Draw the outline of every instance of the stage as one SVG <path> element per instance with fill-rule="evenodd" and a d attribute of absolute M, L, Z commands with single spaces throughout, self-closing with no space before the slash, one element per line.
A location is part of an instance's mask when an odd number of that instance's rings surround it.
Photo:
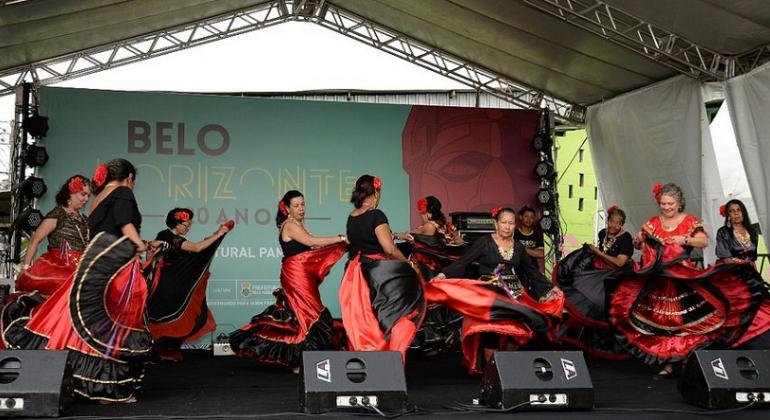
<path fill-rule="evenodd" d="M 177 363 L 166 362 L 149 365 L 138 403 L 125 405 L 102 405 L 79 401 L 64 415 L 91 420 L 102 417 L 109 418 L 160 419 L 173 418 L 287 418 L 308 416 L 299 412 L 298 393 L 298 376 L 286 370 L 258 365 L 250 361 L 232 357 L 214 357 L 207 351 L 187 351 L 183 362 Z M 577 419 L 614 418 L 693 418 L 699 413 L 742 419 L 755 419 L 766 418 L 770 411 L 765 409 L 749 409 L 726 412 L 707 411 L 687 404 L 683 401 L 676 388 L 676 379 L 653 381 L 654 369 L 635 361 L 610 362 L 587 360 L 595 391 L 595 410 L 581 411 L 486 413 L 452 410 L 458 403 L 469 404 L 478 395 L 480 379 L 469 376 L 461 366 L 459 354 L 447 354 L 429 358 L 411 357 L 406 368 L 406 375 L 409 400 L 417 406 L 416 414 L 421 418 L 433 418 L 450 414 L 453 418 L 476 418 L 480 415 L 498 417 L 513 415 L 520 419 L 559 418 Z M 346 415 L 335 411 L 322 416 L 335 418 Z M 379 416 L 374 413 L 365 416 Z"/>

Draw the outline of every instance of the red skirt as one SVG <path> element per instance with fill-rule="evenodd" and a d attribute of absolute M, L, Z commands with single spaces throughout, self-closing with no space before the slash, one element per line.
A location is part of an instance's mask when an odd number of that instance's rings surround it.
<path fill-rule="evenodd" d="M 512 300 L 503 289 L 485 281 L 464 279 L 437 279 L 425 284 L 426 300 L 430 303 L 438 303 L 447 306 L 463 315 L 462 346 L 464 362 L 471 374 L 483 374 L 484 359 L 480 341 L 482 333 L 495 333 L 514 340 L 518 345 L 524 345 L 539 333 L 551 336 L 562 314 L 564 303 L 564 294 L 559 294 L 557 299 L 545 303 L 534 299 L 524 290 L 519 300 Z"/>
<path fill-rule="evenodd" d="M 49 296 L 55 292 L 74 272 L 83 255 L 83 251 L 71 251 L 65 252 L 58 248 L 54 248 L 49 251 L 41 255 L 28 269 L 21 272 L 16 281 L 16 290 L 26 292 L 38 291 L 42 295 Z"/>
<path fill-rule="evenodd" d="M 387 259 L 381 255 L 358 255 L 349 262 L 340 286 L 339 299 L 344 327 L 351 350 L 360 351 L 399 351 L 405 361 L 406 352 L 425 316 L 426 304 L 421 280 L 409 264 L 399 261 Z"/>
<path fill-rule="evenodd" d="M 140 385 L 143 372 L 142 362 L 146 359 L 150 350 L 151 339 L 145 328 L 144 314 L 147 288 L 133 244 L 125 237 L 118 239 L 106 233 L 100 233 L 91 242 L 75 274 L 46 301 L 34 309 L 26 325 L 19 323 L 5 334 L 10 347 L 28 349 L 71 350 L 76 395 L 93 400 L 124 401 L 133 397 L 136 388 Z"/>
<path fill-rule="evenodd" d="M 704 270 L 695 267 L 682 257 L 676 257 L 670 247 L 664 251 L 661 245 L 645 244 L 645 264 L 633 274 L 621 279 L 610 301 L 610 322 L 617 332 L 616 338 L 630 353 L 649 363 L 662 363 L 683 360 L 693 351 L 705 347 L 733 347 L 770 330 L 770 316 L 767 288 L 760 276 L 753 267 L 744 263 L 721 262 Z"/>
<path fill-rule="evenodd" d="M 302 352 L 307 351 L 328 349 L 332 344 L 334 333 L 333 321 L 330 313 L 321 300 L 319 287 L 333 266 L 344 254 L 346 245 L 340 244 L 304 252 L 285 258 L 282 264 L 280 276 L 281 288 L 275 291 L 276 303 L 252 318 L 251 322 L 230 334 L 229 339 L 231 347 L 237 356 L 251 358 L 261 363 L 282 365 L 291 368 L 299 367 Z"/>

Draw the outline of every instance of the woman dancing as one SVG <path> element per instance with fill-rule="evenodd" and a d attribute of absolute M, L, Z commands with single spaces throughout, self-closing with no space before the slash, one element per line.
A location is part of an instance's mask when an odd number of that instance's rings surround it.
<path fill-rule="evenodd" d="M 314 237 L 304 225 L 306 208 L 304 197 L 299 191 L 289 190 L 280 201 L 276 218 L 276 224 L 279 230 L 279 242 L 284 255 L 280 275 L 281 288 L 275 291 L 276 303 L 252 318 L 251 322 L 240 329 L 231 333 L 229 339 L 231 347 L 237 356 L 251 358 L 261 363 L 282 365 L 298 373 L 302 351 L 323 350 L 329 347 L 334 332 L 331 314 L 321 301 L 319 286 L 334 265 L 344 254 L 347 240 L 345 235 Z"/>
<path fill-rule="evenodd" d="M 633 269 L 632 257 L 634 249 L 631 234 L 623 229 L 626 218 L 625 212 L 617 206 L 611 206 L 607 211 L 607 227 L 598 233 L 598 247 L 588 243 L 580 249 L 574 251 L 558 262 L 553 272 L 555 281 L 564 292 L 566 299 L 565 304 L 568 314 L 560 329 L 559 336 L 560 341 L 577 347 L 598 358 L 619 360 L 630 358 L 629 354 L 618 344 L 609 328 L 606 304 L 608 293 L 620 275 Z"/>
<path fill-rule="evenodd" d="M 90 232 L 87 219 L 81 210 L 87 203 L 91 195 L 90 181 L 81 175 L 76 175 L 69 178 L 61 187 L 55 197 L 57 206 L 47 214 L 32 236 L 26 251 L 20 273 L 16 281 L 15 293 L 6 297 L 0 318 L 0 329 L 3 333 L 3 346 L 6 345 L 4 331 L 13 323 L 19 321 L 26 322 L 34 308 L 57 290 L 74 272 L 90 239 Z M 34 260 L 39 245 L 44 238 L 48 238 L 48 251 Z"/>
<path fill-rule="evenodd" d="M 427 286 L 429 302 L 445 303 L 464 314 L 462 343 L 464 359 L 471 372 L 479 375 L 496 350 L 513 350 L 524 345 L 538 333 L 546 333 L 561 318 L 564 300 L 562 292 L 554 286 L 540 273 L 536 264 L 526 251 L 521 243 L 512 239 L 516 223 L 516 213 L 510 208 L 494 208 L 492 212 L 495 222 L 495 232 L 476 240 L 460 259 L 443 269 Z M 478 263 L 482 281 L 466 280 L 451 280 L 466 277 L 467 268 L 473 263 Z M 438 288 L 442 293 L 435 293 Z"/>
<path fill-rule="evenodd" d="M 620 279 L 610 301 L 610 322 L 617 332 L 616 338 L 631 354 L 650 364 L 663 364 L 655 379 L 673 376 L 675 362 L 683 360 L 694 350 L 706 347 L 735 347 L 770 330 L 770 316 L 761 306 L 767 307 L 767 288 L 758 273 L 749 264 L 718 264 L 704 270 L 697 267 L 688 256 L 692 249 L 707 247 L 708 238 L 700 221 L 694 216 L 684 213 L 685 199 L 681 189 L 675 184 L 657 185 L 652 189 L 661 213 L 649 219 L 635 239 L 636 246 L 642 247 L 642 265 L 633 273 Z"/>
<path fill-rule="evenodd" d="M 144 320 L 147 288 L 141 269 L 138 255 L 149 247 L 139 236 L 141 217 L 133 192 L 137 171 L 131 163 L 123 159 L 115 159 L 98 166 L 93 177 L 96 195 L 89 218 L 90 231 L 95 235 L 86 249 L 74 275 L 34 312 L 25 327 L 16 329 L 8 341 L 17 348 L 57 350 L 70 350 L 75 392 L 80 397 L 105 403 L 117 402 L 128 403 L 136 401 L 136 392 L 142 382 L 144 363 L 151 348 L 151 337 L 146 329 Z"/>
<path fill-rule="evenodd" d="M 220 226 L 209 236 L 198 242 L 188 241 L 185 236 L 190 231 L 194 214 L 190 209 L 174 208 L 167 214 L 166 223 L 167 229 L 158 233 L 155 240 L 164 242 L 167 246 L 157 255 L 158 259 L 153 271 L 147 307 L 148 327 L 154 341 L 154 349 L 160 360 L 182 361 L 181 345 L 186 342 L 194 342 L 204 335 L 215 330 L 216 323 L 206 303 L 206 289 L 209 277 L 209 267 L 217 249 L 223 238 L 234 226 L 234 222 L 230 221 Z"/>

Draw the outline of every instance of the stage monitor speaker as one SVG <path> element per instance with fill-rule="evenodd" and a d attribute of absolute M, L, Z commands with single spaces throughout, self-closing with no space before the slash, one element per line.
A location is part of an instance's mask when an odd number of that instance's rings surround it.
<path fill-rule="evenodd" d="M 690 404 L 707 408 L 733 408 L 752 404 L 756 407 L 770 407 L 770 350 L 699 350 L 690 355 L 686 363 L 678 383 L 678 389 L 683 398 Z"/>
<path fill-rule="evenodd" d="M 73 394 L 73 384 L 71 367 L 68 361 L 68 351 L 28 350 L 1 350 L 0 355 L 0 417 L 57 417 L 72 404 Z"/>
<path fill-rule="evenodd" d="M 519 351 L 507 352 L 497 351 L 485 369 L 481 385 L 481 402 L 489 407 L 506 410 L 516 407 L 522 410 L 592 409 L 594 401 L 594 392 L 592 382 L 582 352 L 578 351 Z"/>
<path fill-rule="evenodd" d="M 306 412 L 315 414 L 332 411 L 363 410 L 375 412 L 374 408 L 388 414 L 404 413 L 410 409 L 410 404 L 407 399 L 406 384 L 400 352 L 390 351 L 307 351 L 302 354 L 302 370 L 300 377 L 299 395 L 301 408 Z"/>

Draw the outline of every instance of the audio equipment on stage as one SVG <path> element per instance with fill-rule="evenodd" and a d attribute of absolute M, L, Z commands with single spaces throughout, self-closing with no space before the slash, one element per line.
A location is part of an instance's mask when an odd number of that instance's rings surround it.
<path fill-rule="evenodd" d="M 392 351 L 307 351 L 302 354 L 303 359 L 301 367 L 299 393 L 301 407 L 304 411 L 315 414 L 329 411 L 352 410 L 380 411 L 389 414 L 404 413 L 411 407 L 407 399 L 405 376 L 400 353 Z"/>
<path fill-rule="evenodd" d="M 594 401 L 594 392 L 592 382 L 582 352 L 578 351 L 517 351 L 509 352 L 497 351 L 486 368 L 481 383 L 481 403 L 493 408 L 506 409 L 517 407 L 522 410 L 592 409 Z"/>
<path fill-rule="evenodd" d="M 57 417 L 71 405 L 73 397 L 73 384 L 71 367 L 68 361 L 68 351 L 30 350 L 2 350 L 0 354 L 0 416 L 11 417 Z"/>
<path fill-rule="evenodd" d="M 699 350 L 691 354 L 686 363 L 678 383 L 679 392 L 688 403 L 705 408 L 728 408 L 739 407 L 751 404 L 757 407 L 770 407 L 770 350 Z"/>
<path fill-rule="evenodd" d="M 494 219 L 490 213 L 474 212 L 454 212 L 449 214 L 452 219 L 452 223 L 456 228 L 465 241 L 471 243 L 480 237 L 494 232 Z"/>

